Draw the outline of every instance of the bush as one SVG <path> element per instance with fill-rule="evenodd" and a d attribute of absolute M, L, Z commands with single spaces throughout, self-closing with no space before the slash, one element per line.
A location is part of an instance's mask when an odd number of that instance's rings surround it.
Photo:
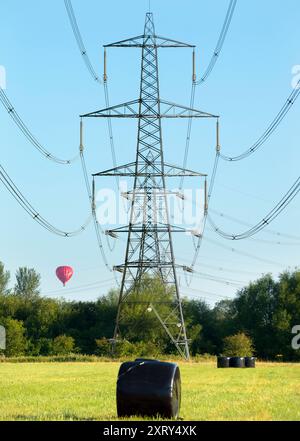
<path fill-rule="evenodd" d="M 56 337 L 53 342 L 52 349 L 53 354 L 58 355 L 66 355 L 72 353 L 74 350 L 75 342 L 73 338 L 69 336 L 63 335 Z"/>
<path fill-rule="evenodd" d="M 96 339 L 95 341 L 97 348 L 95 352 L 96 355 L 99 356 L 110 356 L 111 354 L 111 344 L 107 338 L 104 337 L 100 339 Z"/>
<path fill-rule="evenodd" d="M 122 340 L 117 342 L 114 355 L 117 357 L 132 357 L 136 355 L 136 345 L 126 340 Z"/>
<path fill-rule="evenodd" d="M 3 320 L 2 322 L 6 330 L 6 351 L 0 351 L 1 353 L 4 352 L 5 356 L 10 357 L 17 356 L 21 356 L 25 354 L 28 346 L 28 342 L 25 336 L 25 329 L 22 321 L 17 320 L 10 318 Z"/>
<path fill-rule="evenodd" d="M 254 351 L 252 342 L 251 338 L 243 333 L 239 333 L 234 335 L 226 337 L 223 341 L 223 355 L 229 357 L 236 357 L 234 356 L 241 357 L 252 356 Z"/>
<path fill-rule="evenodd" d="M 161 355 L 161 351 L 160 350 L 156 344 L 152 342 L 139 342 L 135 344 L 135 356 L 148 358 L 148 357 L 152 358 L 156 358 L 160 356 Z"/>

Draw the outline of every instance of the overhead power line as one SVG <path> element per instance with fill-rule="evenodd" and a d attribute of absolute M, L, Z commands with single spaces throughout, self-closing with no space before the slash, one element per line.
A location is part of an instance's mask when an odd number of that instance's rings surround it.
<path fill-rule="evenodd" d="M 222 28 L 213 54 L 207 68 L 199 81 L 196 81 L 196 76 L 194 71 L 191 93 L 190 104 L 190 108 L 194 108 L 195 98 L 196 86 L 204 83 L 207 79 L 211 73 L 216 63 L 224 44 L 226 37 L 228 33 L 237 2 L 237 0 L 230 0 L 228 8 Z M 192 128 L 193 119 L 189 117 L 188 124 L 187 134 L 186 138 L 183 165 L 184 169 L 187 165 L 188 155 L 189 151 Z M 183 186 L 184 178 L 183 176 L 180 181 L 179 189 L 181 190 Z"/>
<path fill-rule="evenodd" d="M 90 204 L 91 212 L 93 214 L 91 214 L 93 221 L 95 229 L 98 245 L 103 261 L 107 269 L 112 273 L 112 269 L 108 263 L 108 262 L 101 238 L 101 234 L 105 234 L 104 233 L 97 219 L 96 213 L 93 205 L 94 203 L 90 186 L 86 164 L 83 152 L 83 150 L 81 147 L 81 154 L 80 154 L 83 173 L 85 183 L 88 196 Z"/>
<path fill-rule="evenodd" d="M 188 121 L 187 136 L 186 135 L 185 148 L 183 164 L 183 168 L 186 168 L 187 166 L 188 157 L 190 145 L 191 136 L 193 119 L 191 116 Z M 192 85 L 190 103 L 190 108 L 194 108 L 195 98 L 196 87 L 196 83 L 193 81 Z M 184 177 L 183 176 L 180 180 L 179 190 L 182 190 L 184 181 Z"/>
<path fill-rule="evenodd" d="M 209 187 L 207 201 L 207 206 L 204 215 L 204 220 L 203 225 L 202 232 L 199 236 L 196 243 L 194 255 L 192 260 L 191 269 L 193 269 L 197 262 L 201 247 L 207 221 L 209 205 L 210 203 L 214 187 L 216 175 L 218 167 L 219 159 L 219 153 L 217 150 L 216 154 L 213 169 Z"/>
<path fill-rule="evenodd" d="M 109 96 L 106 75 L 103 81 L 99 78 L 87 52 L 77 21 L 72 4 L 71 0 L 65 0 L 64 2 L 72 30 L 79 49 L 86 66 L 92 78 L 98 83 L 104 86 L 104 95 L 107 109 L 109 106 Z M 101 227 L 100 223 L 98 221 L 94 207 L 94 202 L 92 196 L 84 154 L 84 148 L 82 142 L 82 131 L 81 133 L 81 139 L 80 154 L 82 169 L 83 173 L 88 197 L 91 208 L 93 220 L 98 246 L 105 266 L 109 272 L 113 272 L 115 281 L 119 285 L 118 279 L 113 269 L 109 264 L 102 241 L 101 236 L 105 234 Z M 112 159 L 114 167 L 116 167 L 116 158 L 112 125 L 110 118 L 107 119 L 109 141 L 110 143 Z M 118 178 L 116 178 L 117 184 L 119 183 Z"/>
<path fill-rule="evenodd" d="M 71 27 L 79 49 L 88 70 L 92 78 L 97 82 L 102 85 L 103 85 L 106 108 L 110 108 L 109 91 L 108 92 L 107 76 L 105 71 L 103 81 L 99 78 L 87 52 L 77 21 L 72 4 L 71 0 L 65 0 L 65 5 L 69 19 Z M 117 165 L 115 146 L 112 125 L 111 119 L 107 117 L 108 134 L 110 146 L 113 165 L 115 168 Z M 119 186 L 119 181 L 118 177 L 115 177 L 118 188 Z"/>
<path fill-rule="evenodd" d="M 258 233 L 276 219 L 281 213 L 292 201 L 296 197 L 300 190 L 300 175 L 294 183 L 287 192 L 276 205 L 264 218 L 251 228 L 244 232 L 239 234 L 230 234 L 217 227 L 210 215 L 208 218 L 209 222 L 216 233 L 222 237 L 229 240 L 240 240 L 248 238 Z"/>
<path fill-rule="evenodd" d="M 278 113 L 265 131 L 251 147 L 242 153 L 236 156 L 228 156 L 221 154 L 221 158 L 226 161 L 233 162 L 239 161 L 246 158 L 251 155 L 259 149 L 269 138 L 277 128 L 288 113 L 299 96 L 300 92 L 300 79 L 295 88 L 286 100 L 284 104 Z"/>
<path fill-rule="evenodd" d="M 251 259 L 271 265 L 274 265 L 283 268 L 283 264 L 272 260 L 263 258 L 244 251 L 239 250 L 230 246 L 226 245 L 212 239 L 210 239 L 206 237 L 203 237 L 205 241 L 214 245 L 218 247 L 222 248 L 239 255 L 247 257 Z"/>
<path fill-rule="evenodd" d="M 193 78 L 190 102 L 190 107 L 194 109 L 196 86 L 204 83 L 212 72 L 218 59 L 228 33 L 230 26 L 237 2 L 237 0 L 230 0 L 228 8 L 218 41 L 210 61 L 203 75 L 199 81 L 196 81 L 196 77 L 194 75 Z M 193 119 L 189 118 L 185 145 L 185 149 L 183 163 L 183 168 L 187 167 L 188 157 L 189 153 Z M 206 210 L 202 233 L 198 239 L 196 244 L 194 258 L 193 256 L 191 267 L 193 269 L 197 261 L 200 251 L 202 243 L 202 240 L 205 229 L 207 218 L 207 212 Z M 217 152 L 213 168 L 212 179 L 211 177 L 208 201 L 211 198 L 214 186 L 215 178 L 216 176 L 219 158 L 219 152 Z M 182 177 L 180 181 L 179 189 L 183 189 L 184 177 Z"/>
<path fill-rule="evenodd" d="M 252 276 L 258 277 L 258 274 L 259 273 L 245 270 L 239 270 L 241 269 L 235 267 L 231 268 L 223 267 L 222 265 L 216 266 L 217 265 L 212 265 L 201 262 L 201 266 L 200 264 L 196 265 L 197 268 L 207 268 L 221 272 L 227 272 L 237 274 L 237 273 Z M 188 262 L 188 261 L 184 259 L 180 259 L 179 262 L 189 263 Z"/>
<path fill-rule="evenodd" d="M 299 246 L 300 236 L 292 235 L 284 233 L 279 232 L 268 228 L 264 228 L 264 233 L 266 233 L 280 237 L 281 237 L 296 241 L 297 242 L 286 242 L 279 240 L 266 240 L 259 238 L 259 239 L 251 237 L 246 237 L 243 239 L 248 239 L 259 242 L 273 245 L 294 246 Z M 209 212 L 217 215 L 222 218 L 227 219 L 239 224 L 250 227 L 254 226 L 248 222 L 242 221 L 233 216 L 225 215 L 224 213 L 214 210 L 210 208 Z M 196 206 L 196 201 L 191 201 L 194 206 Z M 211 231 L 215 231 L 215 228 L 211 228 Z M 187 196 L 185 199 L 189 199 Z"/>
<path fill-rule="evenodd" d="M 51 153 L 40 143 L 27 126 L 15 109 L 13 105 L 4 91 L 0 86 L 0 100 L 4 107 L 7 111 L 9 115 L 20 130 L 23 134 L 28 140 L 43 156 L 52 161 L 56 163 L 67 165 L 71 164 L 78 159 L 79 155 L 77 155 L 70 159 L 63 159 L 59 158 Z"/>
<path fill-rule="evenodd" d="M 218 59 L 224 44 L 227 35 L 229 30 L 232 19 L 235 9 L 238 0 L 230 0 L 229 6 L 224 21 L 219 38 L 213 54 L 209 63 L 203 75 L 200 80 L 195 83 L 198 85 L 203 84 L 207 79 L 210 75 L 213 70 Z"/>
<path fill-rule="evenodd" d="M 64 231 L 54 226 L 43 217 L 39 213 L 31 204 L 25 197 L 9 176 L 3 167 L 0 164 L 0 179 L 6 188 L 9 192 L 15 199 L 22 208 L 29 214 L 32 219 L 38 223 L 44 228 L 50 232 L 56 235 L 64 237 L 72 237 L 76 236 L 85 231 L 87 227 L 91 220 L 91 215 L 82 226 L 76 230 L 69 232 Z"/>
<path fill-rule="evenodd" d="M 206 299 L 207 296 L 211 296 L 219 298 L 225 300 L 232 300 L 233 298 L 231 297 L 218 294 L 203 290 L 199 290 L 192 288 L 188 288 L 190 292 L 191 291 L 193 292 L 198 296 L 196 297 L 201 297 L 202 299 Z M 185 294 L 187 293 L 183 294 L 188 296 L 191 294 Z"/>
<path fill-rule="evenodd" d="M 64 0 L 65 5 L 70 22 L 73 32 L 75 38 L 82 57 L 87 68 L 90 74 L 94 80 L 100 84 L 102 84 L 102 81 L 97 74 L 91 62 L 90 58 L 88 54 L 81 35 L 77 22 L 72 5 L 71 1 L 69 0 Z"/>
<path fill-rule="evenodd" d="M 115 281 L 117 285 L 119 285 L 119 281 L 112 267 L 109 265 L 105 250 L 102 242 L 101 235 L 105 235 L 105 234 L 97 218 L 95 207 L 95 203 L 90 184 L 84 155 L 83 136 L 82 130 L 83 130 L 82 122 L 81 121 L 80 140 L 80 155 L 83 174 L 87 193 L 91 210 L 91 215 L 93 220 L 97 241 L 98 246 L 102 259 L 107 270 L 112 273 Z"/>
<path fill-rule="evenodd" d="M 205 273 L 197 271 L 194 271 L 195 275 L 195 277 L 199 279 L 203 279 L 218 283 L 220 283 L 224 285 L 231 286 L 240 287 L 246 285 L 247 282 L 237 280 L 233 279 L 227 279 L 217 276 L 210 274 Z"/>
<path fill-rule="evenodd" d="M 114 278 L 104 280 L 95 282 L 87 284 L 79 285 L 72 288 L 52 290 L 48 291 L 46 291 L 42 294 L 49 295 L 70 294 L 71 294 L 83 291 L 91 290 L 99 288 L 103 288 L 103 286 L 108 284 L 114 281 Z"/>
<path fill-rule="evenodd" d="M 252 226 L 250 223 L 237 218 L 218 211 L 210 208 L 210 212 L 221 217 L 232 221 L 241 225 L 242 225 L 250 227 Z M 281 237 L 292 240 L 300 241 L 300 236 L 293 235 L 277 231 L 268 228 L 264 228 L 264 233 L 266 233 L 270 235 L 276 236 L 281 238 Z M 274 243 L 280 245 L 295 245 L 299 246 L 299 244 L 298 243 L 275 241 L 271 241 L 267 243 Z M 259 241 L 265 242 L 264 241 L 264 240 L 259 239 Z"/>

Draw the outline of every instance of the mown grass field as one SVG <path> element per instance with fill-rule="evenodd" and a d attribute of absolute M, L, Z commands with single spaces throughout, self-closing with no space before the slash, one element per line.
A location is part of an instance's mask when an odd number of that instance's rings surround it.
<path fill-rule="evenodd" d="M 104 363 L 92 363 L 0 363 L 0 420 L 117 420 L 115 397 L 115 387 L 119 363 L 108 362 Z M 273 364 L 259 363 L 256 369 L 216 369 L 215 364 L 211 362 L 203 363 L 180 363 L 182 379 L 182 400 L 181 417 L 185 420 L 300 420 L 300 364 Z"/>

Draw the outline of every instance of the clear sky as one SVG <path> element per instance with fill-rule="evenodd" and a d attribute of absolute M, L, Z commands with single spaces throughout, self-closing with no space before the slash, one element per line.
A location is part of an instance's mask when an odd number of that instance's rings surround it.
<path fill-rule="evenodd" d="M 92 80 L 81 58 L 70 27 L 63 0 L 43 1 L 0 0 L 0 65 L 5 67 L 7 76 L 7 94 L 31 130 L 46 148 L 64 159 L 75 155 L 79 144 L 79 115 L 105 107 L 102 87 Z M 258 138 L 277 113 L 292 90 L 292 67 L 300 64 L 300 2 L 298 0 L 239 0 L 223 51 L 213 72 L 205 84 L 197 88 L 195 107 L 221 116 L 221 141 L 224 154 L 240 154 Z M 53 236 L 26 215 L 2 185 L 0 186 L 1 230 L 0 229 L 1 259 L 13 275 L 18 266 L 35 267 L 42 274 L 42 293 L 49 296 L 65 296 L 66 299 L 95 299 L 113 285 L 112 275 L 103 267 L 92 225 L 87 232 L 71 240 Z M 210 208 L 255 225 L 277 202 L 299 175 L 299 101 L 262 149 L 244 161 L 234 164 L 221 162 Z M 88 203 L 79 162 L 69 167 L 48 162 L 27 142 L 1 106 L 1 164 L 39 212 L 62 230 L 73 230 L 84 222 L 88 214 Z M 298 241 L 262 231 L 254 239 L 233 243 L 217 237 L 208 230 L 198 261 L 197 271 L 245 284 L 263 273 L 273 272 L 276 277 L 283 269 L 299 265 L 299 245 L 300 245 L 298 197 L 271 226 L 271 230 L 299 237 Z M 199 77 L 210 60 L 228 7 L 228 0 L 196 1 L 196 0 L 151 0 L 158 34 L 197 45 L 197 68 Z M 102 45 L 142 33 L 148 0 L 119 1 L 73 0 L 74 11 L 90 57 L 100 74 L 102 71 Z M 108 54 L 110 100 L 113 105 L 137 98 L 139 93 L 140 50 L 110 49 Z M 191 54 L 189 50 L 163 50 L 159 53 L 162 98 L 188 105 L 191 82 Z M 85 129 L 86 160 L 89 174 L 113 167 L 105 120 L 88 120 Z M 210 174 L 214 158 L 214 125 L 212 121 L 194 121 L 188 167 Z M 189 288 L 180 272 L 181 293 L 204 298 L 212 304 L 223 296 L 233 296 L 237 288 L 194 276 Z M 121 164 L 134 160 L 136 141 L 136 121 L 113 121 L 117 160 Z M 165 153 L 168 162 L 182 164 L 187 121 L 171 121 L 163 125 Z M 174 242 L 178 263 L 188 264 L 193 256 L 193 241 L 184 237 Z M 63 290 L 54 273 L 58 265 L 71 265 L 76 273 L 66 289 Z M 110 264 L 123 263 L 125 241 L 118 240 L 114 252 L 104 243 Z M 246 227 L 215 215 L 216 222 L 230 233 L 242 232 Z M 116 188 L 113 180 L 99 177 L 96 188 Z M 186 186 L 199 185 L 186 180 Z"/>

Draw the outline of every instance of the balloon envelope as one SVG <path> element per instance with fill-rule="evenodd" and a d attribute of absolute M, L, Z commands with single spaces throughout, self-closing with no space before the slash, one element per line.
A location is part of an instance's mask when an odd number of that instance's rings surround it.
<path fill-rule="evenodd" d="M 71 267 L 67 266 L 61 266 L 56 269 L 56 275 L 58 279 L 62 282 L 64 286 L 71 278 L 73 274 L 73 270 Z"/>

